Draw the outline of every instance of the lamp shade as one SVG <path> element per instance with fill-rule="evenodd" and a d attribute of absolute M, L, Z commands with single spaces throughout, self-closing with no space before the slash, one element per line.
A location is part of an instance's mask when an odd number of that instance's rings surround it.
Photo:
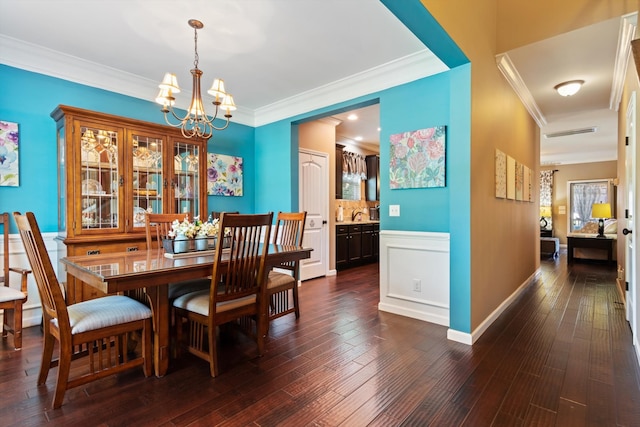
<path fill-rule="evenodd" d="M 597 219 L 607 219 L 612 217 L 611 212 L 611 205 L 608 203 L 593 203 L 592 208 L 591 217 Z"/>
<path fill-rule="evenodd" d="M 552 215 L 552 211 L 551 206 L 541 206 L 540 209 L 540 217 L 551 217 Z"/>

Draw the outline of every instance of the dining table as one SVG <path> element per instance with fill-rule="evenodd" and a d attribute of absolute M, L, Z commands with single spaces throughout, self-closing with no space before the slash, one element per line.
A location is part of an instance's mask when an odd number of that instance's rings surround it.
<path fill-rule="evenodd" d="M 168 297 L 168 284 L 182 282 L 211 276 L 215 260 L 214 251 L 195 252 L 178 256 L 166 256 L 163 247 L 145 250 L 62 257 L 60 261 L 69 274 L 106 294 L 126 293 L 143 290 L 146 295 L 153 317 L 154 341 L 153 352 L 155 375 L 160 378 L 165 375 L 169 367 L 170 349 L 170 307 Z M 308 258 L 312 249 L 300 246 L 269 244 L 268 253 L 264 267 L 269 270 L 283 263 L 297 261 Z M 225 263 L 228 259 L 223 251 L 221 262 Z"/>

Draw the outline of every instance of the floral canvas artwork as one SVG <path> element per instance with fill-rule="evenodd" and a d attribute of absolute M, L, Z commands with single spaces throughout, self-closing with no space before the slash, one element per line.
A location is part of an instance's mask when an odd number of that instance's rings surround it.
<path fill-rule="evenodd" d="M 445 187 L 445 180 L 446 126 L 441 126 L 434 127 L 391 135 L 390 140 L 391 147 L 390 154 L 390 189 Z"/>
<path fill-rule="evenodd" d="M 239 157 L 212 153 L 208 153 L 207 164 L 207 189 L 208 195 L 229 196 L 243 196 L 243 159 Z"/>
<path fill-rule="evenodd" d="M 0 186 L 19 186 L 19 139 L 18 124 L 10 122 L 0 121 Z"/>

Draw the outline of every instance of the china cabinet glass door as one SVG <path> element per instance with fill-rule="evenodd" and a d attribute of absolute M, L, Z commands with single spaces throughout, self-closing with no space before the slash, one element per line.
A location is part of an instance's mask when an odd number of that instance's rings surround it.
<path fill-rule="evenodd" d="M 200 208 L 199 204 L 200 200 L 200 175 L 199 171 L 201 159 L 201 149 L 199 144 L 194 144 L 180 141 L 173 143 L 173 188 L 174 202 L 173 211 L 177 213 L 182 213 L 189 214 L 190 218 L 199 215 Z"/>
<path fill-rule="evenodd" d="M 131 137 L 131 155 L 126 157 L 132 159 L 132 169 L 133 223 L 133 227 L 145 227 L 145 213 L 165 213 L 163 204 L 165 184 L 165 178 L 163 174 L 163 161 L 162 156 L 164 144 L 162 138 L 140 135 L 133 133 Z"/>
<path fill-rule="evenodd" d="M 81 213 L 81 222 L 80 226 L 82 230 L 98 230 L 117 229 L 121 226 L 119 213 L 120 199 L 120 190 L 122 183 L 122 173 L 119 166 L 118 152 L 121 141 L 118 132 L 111 130 L 89 125 L 80 125 L 81 156 L 80 160 L 81 186 L 81 201 L 80 205 Z"/>

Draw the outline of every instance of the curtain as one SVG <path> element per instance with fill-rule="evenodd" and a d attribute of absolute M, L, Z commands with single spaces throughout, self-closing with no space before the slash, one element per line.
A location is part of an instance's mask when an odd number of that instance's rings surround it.
<path fill-rule="evenodd" d="M 366 162 L 365 157 L 359 154 L 347 151 L 343 151 L 343 175 L 346 175 L 349 179 L 353 180 L 357 177 L 361 180 L 366 180 L 367 174 Z"/>
<path fill-rule="evenodd" d="M 608 184 L 605 180 L 600 182 L 570 183 L 571 191 L 570 191 L 572 215 L 571 231 L 581 229 L 586 224 L 591 221 L 591 212 L 593 203 L 608 203 Z"/>
<path fill-rule="evenodd" d="M 553 170 L 545 170 L 540 172 L 540 207 L 552 207 L 553 178 L 554 172 Z"/>

